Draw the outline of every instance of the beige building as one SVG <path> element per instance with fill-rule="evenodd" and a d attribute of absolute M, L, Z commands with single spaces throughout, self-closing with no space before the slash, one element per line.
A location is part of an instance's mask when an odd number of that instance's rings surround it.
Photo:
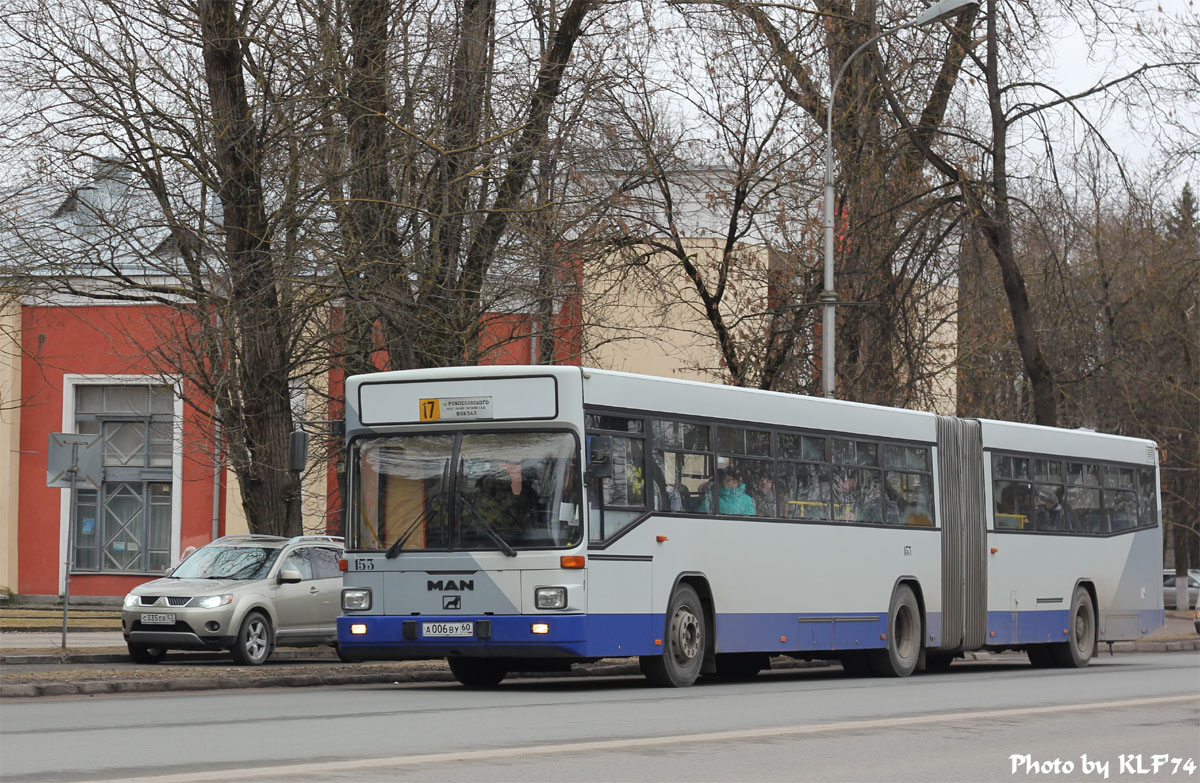
<path fill-rule="evenodd" d="M 674 257 L 661 253 L 636 256 L 636 263 L 614 266 L 605 264 L 584 270 L 584 364 L 627 372 L 711 382 L 724 382 L 720 350 L 696 288 Z M 722 314 L 752 362 L 765 348 L 765 335 L 769 327 L 765 311 L 772 296 L 770 285 L 774 275 L 782 274 L 780 260 L 764 245 L 743 244 L 737 248 L 737 262 L 729 274 L 728 289 L 722 303 Z M 942 285 L 924 299 L 925 309 L 920 326 L 928 346 L 928 394 L 933 412 L 952 416 L 955 410 L 956 288 Z M 720 257 L 721 243 L 714 239 L 692 239 L 684 246 L 698 269 L 712 280 Z"/>

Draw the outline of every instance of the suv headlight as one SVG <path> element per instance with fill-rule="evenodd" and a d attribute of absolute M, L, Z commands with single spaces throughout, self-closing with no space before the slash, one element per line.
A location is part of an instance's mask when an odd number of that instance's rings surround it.
<path fill-rule="evenodd" d="M 535 589 L 535 606 L 539 609 L 560 609 L 565 607 L 567 603 L 567 589 L 564 587 L 557 586 L 553 587 L 539 587 Z"/>
<path fill-rule="evenodd" d="M 232 602 L 233 598 L 232 594 L 222 594 L 224 595 L 206 596 L 194 598 L 191 603 L 195 606 L 206 609 L 214 609 L 228 604 Z"/>
<path fill-rule="evenodd" d="M 124 607 L 128 608 L 140 605 L 140 596 L 130 593 L 124 597 Z"/>
<path fill-rule="evenodd" d="M 352 611 L 362 611 L 371 609 L 371 589 L 343 589 L 341 596 L 341 601 L 343 610 Z"/>

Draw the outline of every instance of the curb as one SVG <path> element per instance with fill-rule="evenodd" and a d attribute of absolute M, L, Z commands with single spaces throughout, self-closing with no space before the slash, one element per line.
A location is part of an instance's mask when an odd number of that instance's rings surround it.
<path fill-rule="evenodd" d="M 420 682 L 455 682 L 453 675 L 446 669 L 398 669 L 370 673 L 332 672 L 325 674 L 250 674 L 246 676 L 203 677 L 199 676 L 125 680 L 90 680 L 71 682 L 0 684 L 0 699 L 49 696 L 96 695 L 123 693 L 193 692 L 217 690 L 415 683 Z M 568 672 L 517 673 L 521 679 L 640 675 L 637 662 L 619 660 L 611 663 L 579 665 Z M 1200 638 L 1191 640 L 1113 643 L 1111 653 L 1200 651 Z M 64 660 L 54 656 L 8 656 L 3 663 L 99 663 L 128 662 L 128 655 L 106 654 L 67 655 Z M 771 668 L 777 671 L 838 666 L 836 661 L 775 659 Z M 963 659 L 973 661 L 997 661 L 1009 653 L 966 652 Z M 276 650 L 272 659 L 283 659 L 313 656 L 311 650 Z M 221 659 L 223 655 L 199 653 L 195 659 Z"/>
<path fill-rule="evenodd" d="M 0 684 L 0 699 L 50 696 L 99 695 L 122 693 L 191 692 L 215 690 L 413 683 L 418 682 L 457 682 L 447 668 L 421 670 L 394 670 L 361 674 L 340 672 L 326 674 L 280 675 L 255 675 L 232 677 L 182 677 L 142 680 L 102 680 L 74 682 Z M 568 672 L 515 672 L 521 679 L 572 678 L 602 676 L 641 676 L 640 668 L 636 662 L 621 660 L 613 663 L 580 665 Z M 830 661 L 787 661 L 772 662 L 772 670 L 822 668 L 837 665 Z"/>

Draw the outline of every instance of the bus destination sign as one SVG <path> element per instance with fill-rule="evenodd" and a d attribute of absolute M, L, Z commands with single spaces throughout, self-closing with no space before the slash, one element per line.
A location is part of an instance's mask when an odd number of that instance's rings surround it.
<path fill-rule="evenodd" d="M 458 397 L 424 398 L 419 399 L 419 418 L 421 422 L 451 420 L 489 420 L 493 418 L 492 411 L 492 399 L 489 395 L 478 397 Z"/>

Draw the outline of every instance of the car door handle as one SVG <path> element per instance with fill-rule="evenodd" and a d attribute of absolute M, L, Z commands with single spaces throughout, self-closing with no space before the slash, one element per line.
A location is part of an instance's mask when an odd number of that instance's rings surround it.
<path fill-rule="evenodd" d="M 311 586 L 309 592 L 314 595 L 320 593 L 319 589 L 314 586 Z"/>

